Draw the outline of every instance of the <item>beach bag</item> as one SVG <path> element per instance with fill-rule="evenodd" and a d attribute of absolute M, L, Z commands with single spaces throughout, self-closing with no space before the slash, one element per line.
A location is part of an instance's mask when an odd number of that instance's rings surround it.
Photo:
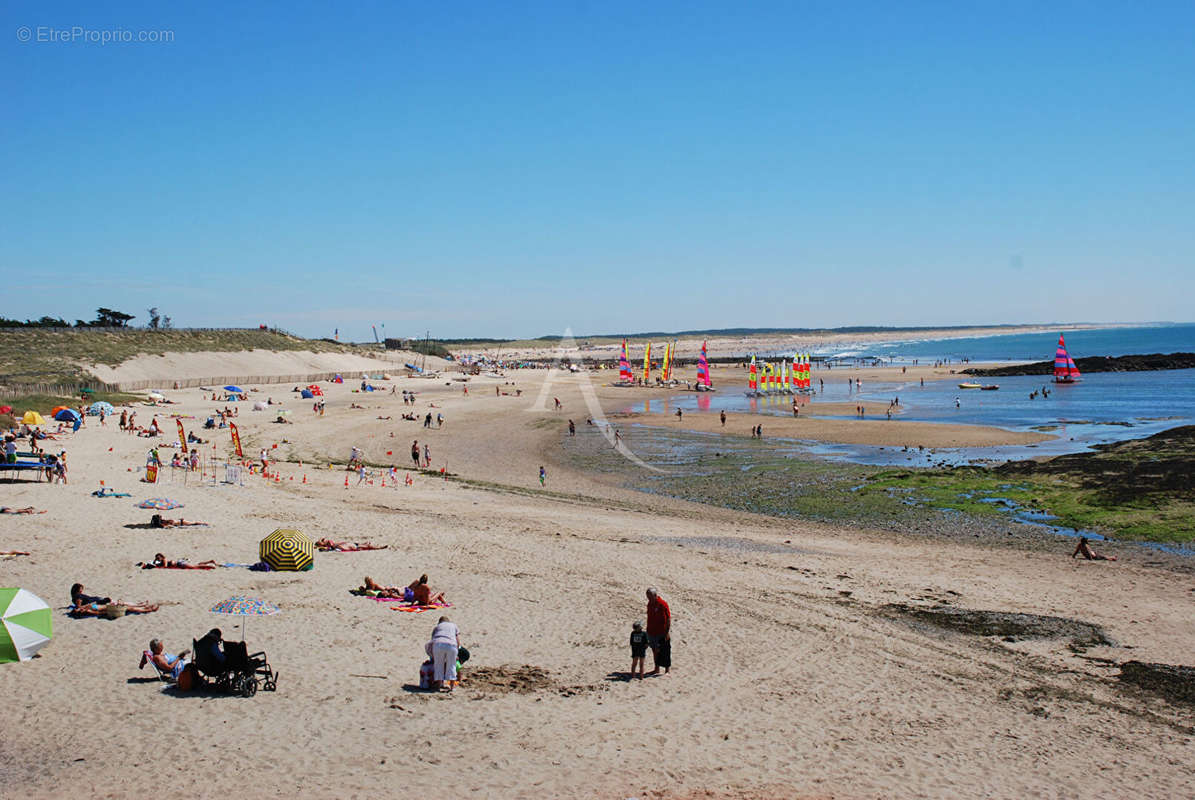
<path fill-rule="evenodd" d="M 176 684 L 177 689 L 182 692 L 188 692 L 193 690 L 198 682 L 198 677 L 194 663 L 188 663 L 180 673 L 177 679 Z"/>
<path fill-rule="evenodd" d="M 434 678 L 434 665 L 432 661 L 428 660 L 421 664 L 419 672 L 419 687 L 426 690 L 433 688 Z"/>
<path fill-rule="evenodd" d="M 468 649 L 461 645 L 458 649 L 457 663 L 458 667 L 468 661 L 471 655 Z"/>

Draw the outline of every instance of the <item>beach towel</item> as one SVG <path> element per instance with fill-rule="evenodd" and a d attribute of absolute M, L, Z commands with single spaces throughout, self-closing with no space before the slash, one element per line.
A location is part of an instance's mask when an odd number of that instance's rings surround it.
<path fill-rule="evenodd" d="M 375 590 L 363 590 L 359 588 L 349 590 L 350 594 L 357 596 L 364 597 L 380 602 L 401 602 L 405 599 L 403 597 L 387 596 L 382 596 Z"/>
<path fill-rule="evenodd" d="M 132 495 L 128 493 L 121 493 L 106 491 L 103 489 L 102 489 L 91 492 L 92 496 L 97 497 L 131 497 Z"/>
<path fill-rule="evenodd" d="M 165 565 L 143 564 L 141 566 L 142 569 L 163 569 L 186 570 L 193 570 L 197 569 L 204 570 L 209 570 L 217 568 L 211 565 L 196 565 L 187 567 L 172 565 Z"/>
<path fill-rule="evenodd" d="M 404 604 L 394 606 L 390 606 L 391 610 L 400 611 L 411 613 L 420 613 L 431 610 L 452 607 L 452 603 L 441 603 L 428 605 Z"/>

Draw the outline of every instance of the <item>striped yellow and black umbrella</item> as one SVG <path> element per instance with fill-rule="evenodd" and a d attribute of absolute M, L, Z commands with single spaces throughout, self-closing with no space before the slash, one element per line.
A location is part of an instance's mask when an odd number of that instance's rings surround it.
<path fill-rule="evenodd" d="M 260 544 L 260 558 L 276 571 L 296 571 L 313 569 L 315 547 L 313 540 L 295 529 L 278 529 L 263 539 Z"/>

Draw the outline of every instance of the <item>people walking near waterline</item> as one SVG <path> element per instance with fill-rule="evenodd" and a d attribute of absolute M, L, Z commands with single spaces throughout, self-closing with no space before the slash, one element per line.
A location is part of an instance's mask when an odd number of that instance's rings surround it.
<path fill-rule="evenodd" d="M 416 469 L 418 469 L 420 465 L 420 451 L 418 441 L 416 440 L 412 442 L 411 451 L 411 457 Z"/>
<path fill-rule="evenodd" d="M 725 428 L 726 420 L 726 414 L 725 410 L 721 410 L 720 415 L 721 426 Z"/>

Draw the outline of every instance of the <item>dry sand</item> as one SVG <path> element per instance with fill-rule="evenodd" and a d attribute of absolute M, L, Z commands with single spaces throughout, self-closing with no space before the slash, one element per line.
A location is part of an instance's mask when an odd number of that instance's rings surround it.
<path fill-rule="evenodd" d="M 279 425 L 242 402 L 238 419 L 248 456 L 264 446 L 286 458 L 281 484 L 250 478 L 244 487 L 175 482 L 152 487 L 136 482 L 149 442 L 95 422 L 68 440 L 70 485 L 2 484 L 5 505 L 49 508 L 45 516 L 0 518 L 0 549 L 32 550 L 32 557 L 0 561 L 0 583 L 33 590 L 57 608 L 55 639 L 31 663 L 0 665 L 0 794 L 13 797 L 130 796 L 374 797 L 385 794 L 518 798 L 735 797 L 1192 797 L 1193 710 L 1125 690 L 1114 679 L 1119 661 L 1189 662 L 1194 643 L 1192 575 L 1137 557 L 1115 563 L 1076 563 L 1064 554 L 986 548 L 959 541 L 930 541 L 759 517 L 658 498 L 596 481 L 559 458 L 564 420 L 571 415 L 587 437 L 586 377 L 536 371 L 468 382 L 399 379 L 393 384 L 420 392 L 415 412 L 446 415 L 442 430 L 399 419 L 406 409 L 397 396 L 351 393 L 349 384 L 329 388 L 324 418 L 287 392 L 293 425 Z M 207 610 L 233 593 L 260 596 L 283 607 L 282 614 L 249 622 L 247 635 L 280 672 L 278 691 L 253 697 L 175 696 L 135 667 L 150 637 L 160 636 L 175 653 L 215 624 L 235 639 L 237 625 Z M 411 692 L 435 614 L 409 615 L 347 593 L 364 577 L 406 583 L 425 570 L 455 605 L 449 612 L 474 655 L 453 697 Z M 1104 626 L 1118 645 L 1073 648 L 1063 638 L 1015 641 L 941 631 L 884 611 L 895 603 L 1025 612 L 1075 618 Z M 321 554 L 310 573 L 141 571 L 133 565 L 160 550 L 172 558 L 254 561 L 258 539 L 281 525 L 314 535 L 373 540 L 391 548 L 377 553 Z M 643 589 L 656 585 L 674 609 L 674 671 L 667 677 L 627 683 L 629 624 L 644 615 Z M 405 468 L 415 438 L 431 444 L 433 469 L 446 465 L 467 482 L 418 475 L 413 487 L 343 486 L 345 473 L 312 463 L 362 445 L 372 460 Z M 114 597 L 165 603 L 158 613 L 111 621 L 62 615 L 73 581 Z M 149 519 L 133 501 L 162 494 L 187 503 L 179 513 L 213 527 L 164 531 L 125 527 Z M 227 448 L 227 432 L 198 430 L 212 404 L 191 390 L 170 393 L 189 428 Z M 609 409 L 639 391 L 598 387 L 595 396 Z M 92 499 L 100 480 L 134 498 Z M 536 473 L 549 464 L 548 492 L 540 492 Z M 551 375 L 545 405 L 537 408 L 540 381 Z"/>

